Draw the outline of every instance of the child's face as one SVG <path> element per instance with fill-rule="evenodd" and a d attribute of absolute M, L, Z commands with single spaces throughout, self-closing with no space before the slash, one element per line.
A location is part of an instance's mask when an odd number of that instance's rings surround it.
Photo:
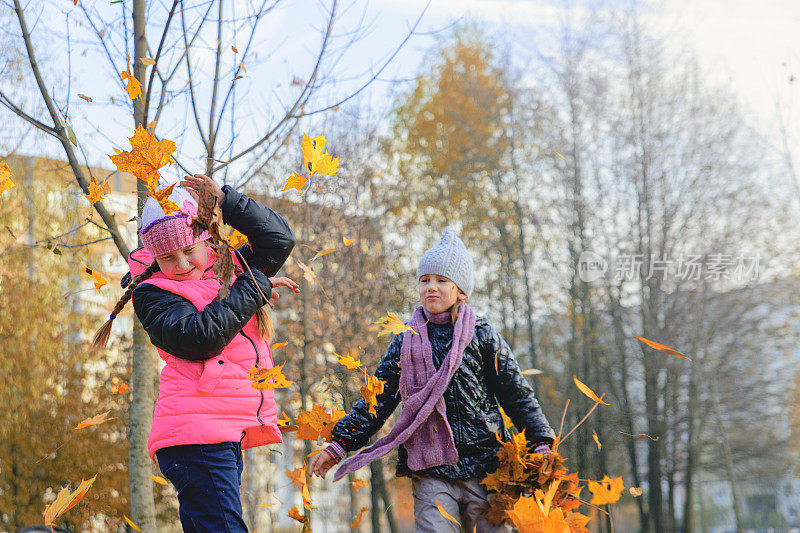
<path fill-rule="evenodd" d="M 460 293 L 456 285 L 446 277 L 433 274 L 427 274 L 420 277 L 418 286 L 420 299 L 423 307 L 430 313 L 440 313 L 449 310 L 459 299 L 466 300 L 466 295 Z"/>
<path fill-rule="evenodd" d="M 208 265 L 207 242 L 203 241 L 159 256 L 156 259 L 162 272 L 167 278 L 180 281 L 193 280 L 197 280 L 201 279 Z"/>

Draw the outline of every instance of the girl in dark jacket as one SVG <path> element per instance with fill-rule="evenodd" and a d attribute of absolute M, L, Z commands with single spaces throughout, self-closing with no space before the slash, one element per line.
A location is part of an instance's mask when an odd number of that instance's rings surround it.
<path fill-rule="evenodd" d="M 438 244 L 424 253 L 417 270 L 418 286 L 421 303 L 408 324 L 413 330 L 396 335 L 375 371 L 376 377 L 385 382 L 383 393 L 377 396 L 376 415 L 370 413 L 363 399 L 356 402 L 349 414 L 338 422 L 333 431 L 333 442 L 314 458 L 309 468 L 313 474 L 324 477 L 332 466 L 342 461 L 335 475 L 335 481 L 399 446 L 397 474 L 412 477 L 416 532 L 459 532 L 459 526 L 442 515 L 438 505 L 453 517 L 460 516 L 465 531 L 507 531 L 509 526 L 494 526 L 484 517 L 488 506 L 485 489 L 479 482 L 499 464 L 496 454 L 501 445 L 497 437 L 511 438 L 504 425 L 500 407 L 508 414 L 516 427 L 523 431 L 537 453 L 548 452 L 555 435 L 507 344 L 485 318 L 477 316 L 466 302 L 474 287 L 474 263 L 462 242 L 448 227 Z M 403 405 L 399 419 L 388 434 L 354 456 L 344 459 L 346 453 L 361 449 L 382 426 L 402 399 Z"/>
<path fill-rule="evenodd" d="M 298 285 L 287 277 L 274 277 L 295 245 L 294 234 L 283 217 L 231 188 L 222 189 L 205 175 L 186 176 L 181 188 L 176 186 L 169 197 L 182 211 L 168 216 L 154 199 L 149 197 L 143 209 L 140 234 L 145 247 L 132 253 L 128 261 L 133 279 L 112 313 L 111 321 L 132 296 L 135 313 L 164 362 L 148 446 L 151 458 L 157 458 L 162 474 L 172 482 L 178 492 L 180 518 L 184 532 L 243 533 L 248 531 L 242 515 L 239 487 L 243 468 L 242 449 L 281 442 L 273 391 L 253 389 L 249 377 L 251 367 L 272 368 L 269 321 L 263 307 L 277 285 L 299 291 Z M 213 272 L 214 255 L 206 240 L 211 236 L 206 232 L 195 238 L 189 224 L 197 212 L 197 203 L 188 191 L 204 188 L 212 189 L 221 207 L 223 221 L 243 233 L 250 241 L 239 250 L 248 266 L 233 282 L 226 298 L 216 299 L 221 287 Z M 95 340 L 96 346 L 106 343 L 110 320 Z"/>

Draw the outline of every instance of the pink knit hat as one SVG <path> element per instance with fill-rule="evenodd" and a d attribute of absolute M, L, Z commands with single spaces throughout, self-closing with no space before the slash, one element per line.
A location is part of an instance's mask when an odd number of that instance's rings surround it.
<path fill-rule="evenodd" d="M 195 240 L 190 225 L 197 212 L 197 204 L 193 197 L 186 190 L 176 186 L 168 198 L 181 208 L 181 212 L 167 216 L 157 201 L 153 197 L 148 197 L 142 212 L 142 225 L 140 233 L 143 244 L 154 257 L 197 243 L 210 238 L 207 231 L 203 233 Z"/>

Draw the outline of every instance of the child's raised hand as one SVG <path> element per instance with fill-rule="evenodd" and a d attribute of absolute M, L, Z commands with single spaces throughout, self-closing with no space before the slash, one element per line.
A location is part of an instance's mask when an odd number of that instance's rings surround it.
<path fill-rule="evenodd" d="M 202 174 L 196 174 L 192 176 L 188 175 L 184 176 L 184 180 L 180 182 L 180 186 L 193 191 L 199 198 L 200 192 L 205 184 L 209 184 L 210 188 L 218 199 L 220 204 L 225 200 L 225 194 L 212 178 Z"/>
<path fill-rule="evenodd" d="M 271 294 L 271 299 L 275 299 L 279 298 L 279 294 L 273 289 L 279 286 L 287 287 L 291 289 L 296 293 L 300 293 L 300 288 L 298 284 L 290 278 L 286 277 L 270 277 L 269 280 L 272 284 L 273 290 Z"/>
<path fill-rule="evenodd" d="M 309 466 L 310 475 L 316 475 L 321 478 L 325 478 L 327 473 L 338 461 L 328 453 L 323 450 L 316 455 L 312 460 Z"/>

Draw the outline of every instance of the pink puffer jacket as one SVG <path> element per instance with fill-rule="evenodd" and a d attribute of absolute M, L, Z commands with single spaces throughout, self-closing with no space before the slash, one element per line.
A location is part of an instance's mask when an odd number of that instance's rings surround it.
<path fill-rule="evenodd" d="M 158 353 L 166 364 L 161 372 L 160 387 L 148 444 L 151 460 L 158 449 L 169 446 L 185 444 L 209 444 L 227 441 L 241 442 L 242 449 L 282 442 L 282 437 L 277 425 L 277 407 L 272 390 L 259 390 L 252 388 L 248 378 L 250 366 L 257 364 L 262 368 L 271 368 L 273 363 L 269 345 L 258 337 L 256 320 L 254 316 L 218 356 L 201 362 L 181 359 L 158 348 Z M 201 280 L 185 281 L 170 280 L 158 272 L 142 283 L 149 283 L 186 298 L 200 311 L 213 301 L 218 292 L 220 285 L 209 268 Z M 138 275 L 151 261 L 147 250 L 141 249 L 130 255 L 129 262 L 132 277 Z M 213 253 L 209 248 L 209 266 L 213 260 Z"/>

